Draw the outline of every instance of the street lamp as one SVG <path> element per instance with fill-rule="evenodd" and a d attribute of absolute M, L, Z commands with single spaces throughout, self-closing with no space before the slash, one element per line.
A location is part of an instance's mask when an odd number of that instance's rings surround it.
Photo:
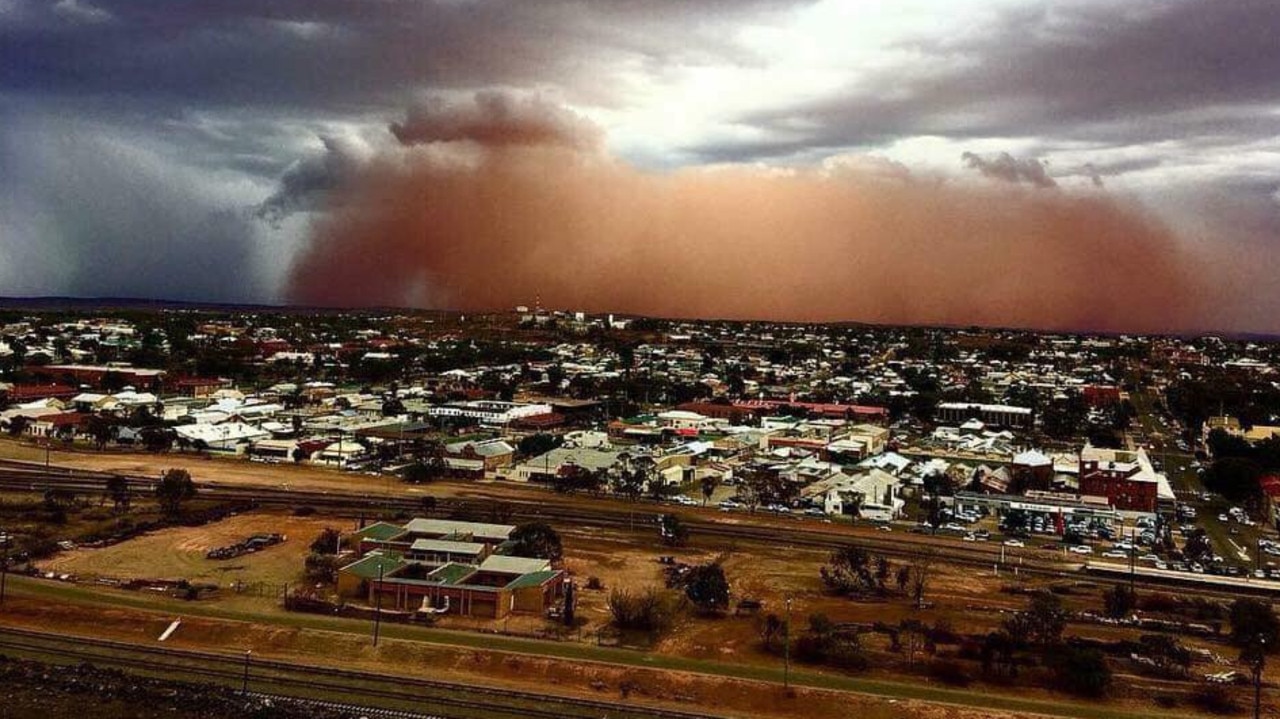
<path fill-rule="evenodd" d="M 251 650 L 245 650 L 244 657 L 244 662 L 241 695 L 247 695 L 248 691 L 249 671 L 250 673 Z"/>

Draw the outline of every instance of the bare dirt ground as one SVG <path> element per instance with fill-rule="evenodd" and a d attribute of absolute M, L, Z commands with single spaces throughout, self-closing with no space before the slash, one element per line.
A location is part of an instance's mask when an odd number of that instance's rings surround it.
<path fill-rule="evenodd" d="M 86 578 L 103 577 L 125 579 L 162 579 L 209 583 L 228 589 L 237 583 L 248 585 L 265 584 L 277 587 L 287 582 L 296 583 L 301 579 L 310 544 L 327 526 L 350 531 L 350 521 L 333 518 L 301 517 L 280 514 L 248 513 L 199 527 L 177 527 L 164 529 L 121 543 L 102 548 L 78 548 L 41 563 L 41 568 L 52 572 L 73 574 Z M 209 550 L 238 543 L 255 534 L 278 533 L 285 536 L 286 541 L 258 552 L 224 560 L 208 560 L 205 555 Z"/>
<path fill-rule="evenodd" d="M 188 617 L 169 643 L 179 647 L 241 651 L 251 648 L 256 656 L 377 671 L 393 670 L 408 675 L 601 698 L 622 698 L 624 684 L 628 702 L 678 706 L 688 709 L 700 706 L 721 713 L 745 717 L 866 717 L 870 719 L 903 719 L 910 717 L 945 719 L 1009 718 L 1032 715 L 997 712 L 812 689 L 796 689 L 789 693 L 780 687 L 702 675 L 576 662 L 386 639 L 375 649 L 366 638 L 347 634 Z M 97 609 L 68 605 L 55 605 L 18 598 L 10 600 L 0 618 L 3 624 L 44 629 L 54 625 L 64 632 L 151 643 L 170 621 L 171 616 L 126 609 Z"/>

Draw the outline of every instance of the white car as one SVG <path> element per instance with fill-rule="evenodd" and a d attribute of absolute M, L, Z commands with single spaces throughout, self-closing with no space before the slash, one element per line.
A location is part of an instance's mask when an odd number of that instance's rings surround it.
<path fill-rule="evenodd" d="M 1073 545 L 1068 548 L 1068 551 L 1078 554 L 1092 554 L 1093 548 L 1086 545 Z"/>
<path fill-rule="evenodd" d="M 1109 551 L 1105 552 L 1100 555 L 1105 558 L 1117 558 L 1122 559 L 1127 557 L 1128 555 L 1126 552 L 1114 550 Z"/>
<path fill-rule="evenodd" d="M 1025 547 L 1025 543 L 1021 540 L 1017 539 L 1007 539 L 1002 543 L 1006 546 L 1013 547 Z"/>

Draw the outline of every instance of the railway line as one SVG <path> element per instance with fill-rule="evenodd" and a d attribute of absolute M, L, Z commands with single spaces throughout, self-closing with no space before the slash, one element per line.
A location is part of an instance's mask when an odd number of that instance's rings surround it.
<path fill-rule="evenodd" d="M 250 655 L 142 645 L 110 640 L 56 634 L 0 626 L 0 654 L 65 665 L 85 663 L 143 675 L 165 677 L 183 676 L 186 681 L 250 690 L 259 696 L 306 702 L 333 708 L 364 710 L 364 715 L 400 719 L 637 719 L 704 719 L 709 714 L 552 694 L 523 691 L 274 660 Z"/>
<path fill-rule="evenodd" d="M 906 533 L 855 532 L 797 519 L 770 524 L 711 519 L 703 512 L 651 504 L 604 507 L 570 506 L 562 502 L 503 497 L 501 510 L 513 521 L 543 520 L 554 524 L 630 530 L 653 525 L 662 514 L 677 512 L 693 534 L 733 542 L 825 550 L 852 543 L 888 557 L 908 560 L 927 554 L 942 562 L 983 569 L 999 566 L 1030 576 L 1064 580 L 1082 580 L 1108 584 L 1128 584 L 1131 580 L 1127 573 L 1087 571 L 1033 554 L 1036 550 L 1003 551 L 1000 544 L 973 543 Z M 213 481 L 196 481 L 203 492 L 219 500 L 243 503 L 247 506 L 293 508 L 304 506 L 339 514 L 409 513 L 427 516 L 492 517 L 499 500 L 483 498 L 438 498 L 428 507 L 420 497 L 230 484 Z M 112 473 L 44 466 L 0 459 L 0 491 L 42 491 L 55 487 L 79 493 L 103 493 Z M 1199 575 L 1163 575 L 1156 577 L 1144 572 L 1131 578 L 1136 585 L 1174 587 L 1184 594 L 1231 599 L 1243 594 L 1278 596 L 1280 591 L 1260 583 L 1240 580 L 1209 582 Z M 149 492 L 154 487 L 155 479 L 122 474 L 134 492 Z"/>

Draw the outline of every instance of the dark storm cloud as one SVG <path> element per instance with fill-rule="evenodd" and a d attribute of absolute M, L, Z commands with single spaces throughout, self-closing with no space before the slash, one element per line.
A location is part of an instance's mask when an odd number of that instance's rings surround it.
<path fill-rule="evenodd" d="M 554 145 L 586 149 L 600 147 L 604 136 L 599 127 L 557 104 L 538 97 L 522 97 L 509 93 L 489 91 L 478 93 L 466 103 L 452 103 L 435 97 L 410 109 L 404 122 L 391 123 L 390 130 L 397 140 L 406 145 L 437 142 L 472 141 L 485 145 Z"/>
<path fill-rule="evenodd" d="M 273 223 L 278 223 L 295 212 L 316 210 L 324 206 L 330 195 L 336 190 L 361 167 L 368 155 L 366 150 L 350 139 L 326 136 L 320 138 L 322 150 L 297 161 L 290 165 L 280 178 L 279 187 L 256 209 L 256 215 Z"/>
<path fill-rule="evenodd" d="M 387 0 L 373 4 L 331 0 L 215 0 L 180 4 L 158 0 L 99 0 L 91 7 L 81 0 L 74 7 L 112 17 L 113 23 L 72 22 L 48 5 L 18 0 L 9 22 L 0 20 L 0 91 L 91 96 L 112 93 L 130 97 L 133 102 L 344 109 L 403 103 L 406 94 L 425 87 L 440 89 L 483 86 L 556 84 L 581 97 L 606 102 L 618 85 L 600 70 L 602 63 L 630 56 L 659 66 L 742 53 L 718 37 L 717 24 L 770 10 L 774 2 L 663 4 L 659 14 L 652 2 L 610 2 L 586 4 L 564 0 L 518 2 Z"/>
<path fill-rule="evenodd" d="M 1280 102 L 1280 3 L 1269 0 L 1180 0 L 1169 2 L 1108 2 L 1046 3 L 1008 9 L 993 26 L 955 40 L 923 39 L 899 46 L 922 57 L 908 67 L 896 66 L 846 92 L 793 107 L 766 110 L 738 120 L 763 130 L 766 137 L 779 137 L 778 150 L 801 146 L 862 146 L 884 143 L 903 136 L 935 135 L 959 138 L 1027 136 L 1122 142 L 1149 141 L 1194 134 L 1247 138 L 1280 133 L 1280 116 L 1259 110 Z M 740 159 L 777 154 L 763 142 L 727 143 L 702 150 L 721 159 Z"/>
<path fill-rule="evenodd" d="M 1057 188 L 1057 183 L 1047 174 L 1046 163 L 1036 158 L 1016 159 L 1006 151 L 990 157 L 986 157 L 970 152 L 964 152 L 961 158 L 966 167 L 977 171 L 985 177 L 1013 183 L 1027 183 L 1040 188 Z"/>
<path fill-rule="evenodd" d="M 148 297 L 201 300 L 270 298 L 270 293 L 257 282 L 254 221 L 217 182 L 204 182 L 200 171 L 179 166 L 156 149 L 138 144 L 134 138 L 99 125 L 50 117 L 22 118 L 0 115 L 8 130 L 0 136 L 0 198 L 6 221 L 0 231 L 0 255 L 9 260 L 0 277 L 4 293 Z"/>
<path fill-rule="evenodd" d="M 86 168 L 81 172 L 56 161 L 66 144 L 56 131 L 34 132 L 30 123 L 0 122 L 0 145 L 22 151 L 3 164 L 5 223 L 0 229 L 0 259 L 20 258 L 30 273 L 0 272 L 0 282 L 22 279 L 29 291 L 79 294 L 103 292 L 234 299 L 256 296 L 263 288 L 244 286 L 249 253 L 272 254 L 282 270 L 289 250 L 261 247 L 260 225 L 282 223 L 292 212 L 312 211 L 359 158 L 352 127 L 385 126 L 390 113 L 422 93 L 472 92 L 483 87 L 539 87 L 580 103 L 605 105 L 619 101 L 618 62 L 642 69 L 716 60 L 749 61 L 747 54 L 723 39 L 723 24 L 789 7 L 786 2 L 714 2 L 657 7 L 659 2 L 477 1 L 217 0 L 179 3 L 157 0 L 0 0 L 0 105 L 14 118 L 64 118 Z M 88 147 L 166 148 L 136 168 L 137 156 L 98 163 Z M 247 201 L 204 196 L 212 185 L 264 188 Z M 108 246 L 120 262 L 88 271 Z M 286 248 L 297 238 L 287 228 L 269 241 Z M 125 211 L 129 196 L 140 199 L 136 212 Z M 89 180 L 104 189 L 93 197 Z"/>

